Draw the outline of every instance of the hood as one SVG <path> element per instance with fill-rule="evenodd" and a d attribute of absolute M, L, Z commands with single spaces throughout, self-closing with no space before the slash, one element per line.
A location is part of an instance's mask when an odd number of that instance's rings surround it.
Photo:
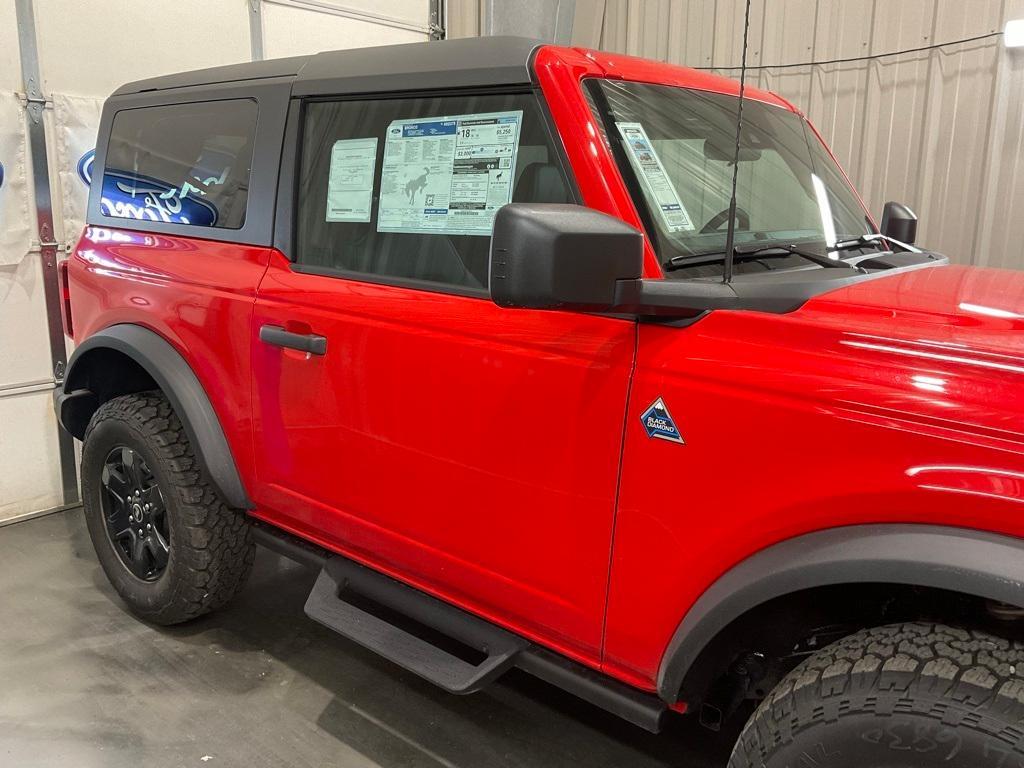
<path fill-rule="evenodd" d="M 784 364 L 808 366 L 820 380 L 814 386 L 832 401 L 829 408 L 853 410 L 863 419 L 878 418 L 890 426 L 946 437 L 1024 455 L 1024 272 L 950 265 L 915 269 L 866 280 L 818 296 L 787 317 L 793 348 L 816 349 L 806 360 Z M 948 446 L 938 453 L 937 463 L 947 463 L 957 452 Z"/>
<path fill-rule="evenodd" d="M 1024 374 L 1024 272 L 954 265 L 945 265 L 912 270 L 861 282 L 815 297 L 794 314 L 820 325 L 838 326 L 843 331 L 946 347 L 950 351 L 977 352 L 1006 357 L 1005 364 L 1018 366 Z"/>

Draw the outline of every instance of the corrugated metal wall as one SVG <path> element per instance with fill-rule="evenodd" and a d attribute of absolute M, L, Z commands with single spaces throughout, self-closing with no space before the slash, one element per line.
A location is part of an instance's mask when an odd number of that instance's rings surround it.
<path fill-rule="evenodd" d="M 751 82 L 779 93 L 805 111 L 824 136 L 877 216 L 886 199 L 908 203 L 921 217 L 919 240 L 960 262 L 1024 268 L 1024 173 L 1018 173 L 1024 147 L 1024 51 L 1005 50 L 1000 36 L 976 42 L 861 62 L 782 69 L 762 69 L 751 72 Z M 1005 20 L 1024 17 L 1024 0 L 753 0 L 748 63 L 755 66 L 865 56 L 925 46 L 1002 30 Z M 695 66 L 723 68 L 722 74 L 738 77 L 738 72 L 725 69 L 739 64 L 744 0 L 577 0 L 573 43 Z M 449 30 L 453 36 L 478 34 L 483 0 L 449 0 Z"/>

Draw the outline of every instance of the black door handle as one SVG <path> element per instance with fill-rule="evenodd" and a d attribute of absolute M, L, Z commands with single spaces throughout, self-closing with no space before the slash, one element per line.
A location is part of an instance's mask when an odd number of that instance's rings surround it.
<path fill-rule="evenodd" d="M 309 354 L 322 355 L 326 354 L 327 344 L 326 337 L 313 334 L 302 334 L 290 332 L 281 327 L 272 325 L 262 325 L 258 334 L 261 341 L 273 345 L 298 350 Z"/>

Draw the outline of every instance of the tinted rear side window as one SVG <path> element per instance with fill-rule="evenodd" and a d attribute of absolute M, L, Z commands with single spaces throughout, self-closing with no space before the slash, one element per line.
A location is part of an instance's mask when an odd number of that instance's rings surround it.
<path fill-rule="evenodd" d="M 113 217 L 228 229 L 241 229 L 245 220 L 257 118 L 257 103 L 249 98 L 222 101 L 180 104 L 122 110 L 115 115 L 107 150 L 101 197 L 101 213 Z"/>
<path fill-rule="evenodd" d="M 308 103 L 305 112 L 298 197 L 296 253 L 298 263 L 315 268 L 386 279 L 408 280 L 478 292 L 487 290 L 490 235 L 496 210 L 508 202 L 573 203 L 575 196 L 534 94 L 512 93 Z"/>

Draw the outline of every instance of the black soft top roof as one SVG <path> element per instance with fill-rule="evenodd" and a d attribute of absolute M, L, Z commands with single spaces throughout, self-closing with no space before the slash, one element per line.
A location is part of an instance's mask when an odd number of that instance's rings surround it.
<path fill-rule="evenodd" d="M 216 85 L 236 87 L 247 81 L 279 77 L 293 82 L 293 95 L 381 92 L 441 88 L 523 84 L 531 82 L 530 66 L 533 53 L 542 41 L 513 37 L 476 37 L 461 39 L 322 52 L 310 55 L 223 66 L 168 75 L 127 83 L 116 90 L 113 95 L 118 96 L 154 91 Z"/>

